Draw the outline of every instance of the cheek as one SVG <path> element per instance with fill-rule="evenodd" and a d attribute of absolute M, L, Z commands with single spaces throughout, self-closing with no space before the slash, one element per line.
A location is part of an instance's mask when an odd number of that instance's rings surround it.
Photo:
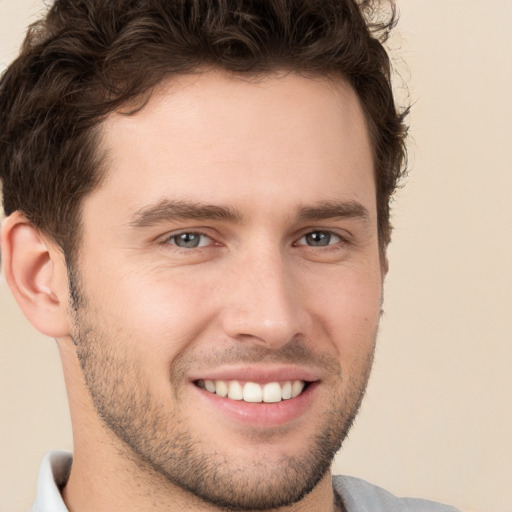
<path fill-rule="evenodd" d="M 111 342 L 130 350 L 141 351 L 141 356 L 147 363 L 166 367 L 199 336 L 213 315 L 211 303 L 207 298 L 209 291 L 199 282 L 188 276 L 187 278 L 166 272 L 131 272 L 108 278 L 100 273 L 88 278 L 87 282 L 106 283 L 104 286 L 88 293 L 89 307 L 93 321 L 111 333 Z"/>
<path fill-rule="evenodd" d="M 314 314 L 317 320 L 316 325 L 323 329 L 324 333 L 334 346 L 340 355 L 345 358 L 359 357 L 373 350 L 381 313 L 382 293 L 382 283 L 380 270 L 359 272 L 345 269 L 324 280 L 323 291 L 317 290 L 314 295 L 310 292 L 314 306 Z"/>

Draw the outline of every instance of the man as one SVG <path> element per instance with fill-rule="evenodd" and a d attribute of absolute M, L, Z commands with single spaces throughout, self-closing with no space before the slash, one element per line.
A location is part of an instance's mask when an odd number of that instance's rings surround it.
<path fill-rule="evenodd" d="M 369 18 L 372 6 L 348 1 L 201 2 L 69 0 L 55 2 L 45 19 L 31 28 L 20 56 L 4 74 L 0 87 L 0 163 L 6 218 L 2 227 L 2 256 L 6 279 L 26 316 L 38 330 L 56 339 L 63 363 L 73 425 L 74 455 L 54 452 L 44 460 L 34 510 L 106 511 L 119 510 L 271 510 L 302 511 L 455 510 L 422 500 L 400 500 L 362 481 L 330 475 L 330 464 L 357 414 L 370 372 L 382 303 L 382 286 L 387 269 L 386 248 L 390 239 L 389 202 L 403 171 L 405 127 L 391 95 L 388 58 L 381 44 L 392 24 L 372 25 Z"/>

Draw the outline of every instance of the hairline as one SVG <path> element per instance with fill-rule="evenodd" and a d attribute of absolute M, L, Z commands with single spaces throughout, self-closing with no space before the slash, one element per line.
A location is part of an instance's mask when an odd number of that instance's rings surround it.
<path fill-rule="evenodd" d="M 106 114 L 103 118 L 98 120 L 89 130 L 90 143 L 94 145 L 92 149 L 96 166 L 94 183 L 90 190 L 80 198 L 76 211 L 76 228 L 70 244 L 64 246 L 59 243 L 68 264 L 76 263 L 80 252 L 83 232 L 82 205 L 84 200 L 99 187 L 108 177 L 110 170 L 108 165 L 110 156 L 108 148 L 103 144 L 103 129 L 108 119 L 116 115 L 133 116 L 144 110 L 154 95 L 167 89 L 171 81 L 184 77 L 200 76 L 206 73 L 219 71 L 231 78 L 254 83 L 270 78 L 282 79 L 292 74 L 311 80 L 321 81 L 331 86 L 341 83 L 350 88 L 354 94 L 362 114 L 372 156 L 372 170 L 375 189 L 375 197 L 377 209 L 377 224 L 380 259 L 384 262 L 388 244 L 382 237 L 380 214 L 378 204 L 378 175 L 375 136 L 376 127 L 365 107 L 360 95 L 348 76 L 340 70 L 327 70 L 323 71 L 306 68 L 295 68 L 277 64 L 267 70 L 234 71 L 217 64 L 200 64 L 182 73 L 171 72 L 164 74 L 157 83 Z"/>

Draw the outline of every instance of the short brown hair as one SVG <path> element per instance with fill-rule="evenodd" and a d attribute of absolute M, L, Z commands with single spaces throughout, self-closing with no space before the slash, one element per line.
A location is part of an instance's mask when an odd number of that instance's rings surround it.
<path fill-rule="evenodd" d="M 18 209 L 36 226 L 57 241 L 67 255 L 72 252 L 79 237 L 81 199 L 102 180 L 101 157 L 98 153 L 98 127 L 108 114 L 145 97 L 164 77 L 188 73 L 205 66 L 219 67 L 237 73 L 264 74 L 279 69 L 323 75 L 334 74 L 344 76 L 358 93 L 368 123 L 374 155 L 380 249 L 389 243 L 391 230 L 389 201 L 404 171 L 406 128 L 403 121 L 407 111 L 396 109 L 391 88 L 390 62 L 383 45 L 396 19 L 393 3 L 386 22 L 375 22 L 378 3 L 368 0 L 191 0 L 56 0 L 44 18 L 30 27 L 20 54 L 0 78 L 0 176 L 3 186 L 3 202 L 6 216 Z"/>

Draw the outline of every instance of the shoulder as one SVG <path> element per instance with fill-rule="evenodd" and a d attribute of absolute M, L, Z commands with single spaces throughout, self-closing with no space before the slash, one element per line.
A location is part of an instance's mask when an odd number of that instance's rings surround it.
<path fill-rule="evenodd" d="M 423 499 L 411 498 L 399 498 L 382 488 L 358 478 L 346 476 L 333 476 L 333 489 L 340 495 L 345 505 L 348 512 L 460 512 L 459 510 L 451 506 L 438 503 Z"/>

